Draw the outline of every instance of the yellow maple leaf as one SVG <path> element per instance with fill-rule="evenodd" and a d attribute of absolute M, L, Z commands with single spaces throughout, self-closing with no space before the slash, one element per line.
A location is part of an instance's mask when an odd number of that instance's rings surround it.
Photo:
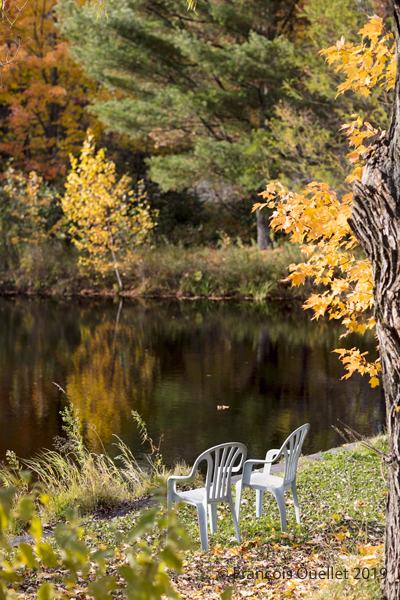
<path fill-rule="evenodd" d="M 358 33 L 364 36 L 376 36 L 382 33 L 383 27 L 383 20 L 379 16 L 373 15 L 370 19 L 369 23 L 368 23 L 361 29 L 360 29 Z"/>
<path fill-rule="evenodd" d="M 376 554 L 382 550 L 383 546 L 383 544 L 379 544 L 381 545 L 373 546 L 357 546 L 358 549 L 360 554 L 365 556 L 369 555 L 373 555 L 376 556 Z"/>

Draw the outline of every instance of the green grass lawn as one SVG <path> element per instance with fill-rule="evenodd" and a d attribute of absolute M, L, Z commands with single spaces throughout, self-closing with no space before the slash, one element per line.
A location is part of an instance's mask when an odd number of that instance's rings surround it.
<path fill-rule="evenodd" d="M 336 454 L 325 453 L 320 461 L 301 459 L 298 475 L 298 490 L 301 514 L 301 526 L 296 525 L 294 507 L 290 492 L 286 492 L 288 528 L 287 533 L 281 534 L 278 508 L 272 494 L 264 494 L 264 510 L 262 518 L 256 520 L 254 491 L 244 491 L 240 523 L 243 539 L 241 545 L 237 543 L 228 505 L 218 505 L 218 533 L 209 537 L 210 551 L 201 553 L 196 510 L 186 504 L 178 508 L 178 520 L 186 529 L 193 545 L 183 552 L 183 567 L 180 573 L 170 570 L 169 574 L 175 588 L 182 598 L 259 598 L 266 599 L 270 598 L 361 599 L 380 599 L 380 577 L 384 575 L 382 558 L 386 485 L 381 473 L 380 456 L 361 446 L 351 450 L 340 449 Z M 150 530 L 127 544 L 123 537 L 138 524 L 142 511 L 151 510 L 151 502 L 161 516 L 165 515 L 165 507 L 150 500 L 148 506 L 131 510 L 123 516 L 113 516 L 96 513 L 85 519 L 81 525 L 81 538 L 91 551 L 111 550 L 111 558 L 107 558 L 107 573 L 113 574 L 126 562 L 128 552 L 139 552 L 147 544 L 155 555 L 164 547 L 165 529 Z M 36 598 L 38 585 L 45 580 L 53 584 L 58 597 L 89 598 L 87 585 L 97 577 L 95 568 L 84 576 L 78 576 L 76 583 L 67 590 L 63 585 L 64 570 L 54 568 L 41 570 L 36 567 L 24 570 L 22 586 L 18 589 L 24 598 Z M 379 436 L 373 443 L 381 450 L 385 449 L 385 439 Z M 50 542 L 56 549 L 56 541 Z M 123 597 L 119 591 L 115 597 Z"/>
<path fill-rule="evenodd" d="M 322 461 L 304 460 L 298 474 L 298 490 L 301 514 L 301 525 L 297 527 L 291 492 L 286 493 L 288 528 L 286 535 L 281 533 L 278 507 L 272 494 L 264 494 L 264 510 L 262 518 L 255 519 L 255 492 L 246 489 L 243 496 L 240 524 L 243 540 L 242 546 L 237 545 L 228 505 L 218 505 L 218 533 L 210 538 L 210 550 L 205 556 L 200 553 L 199 536 L 194 510 L 186 505 L 179 509 L 179 518 L 186 527 L 193 541 L 193 549 L 186 554 L 186 569 L 192 585 L 204 596 L 210 598 L 228 585 L 233 586 L 233 597 L 259 598 L 309 595 L 319 587 L 322 597 L 359 598 L 380 598 L 379 588 L 386 496 L 386 484 L 382 477 L 379 456 L 361 447 L 351 451 L 342 450 L 334 455 L 326 453 Z M 184 593 L 186 580 L 180 576 L 176 580 L 180 592 Z M 378 438 L 375 443 L 382 448 L 384 441 Z M 335 579 L 327 579 L 328 570 Z M 343 570 L 347 565 L 347 579 Z M 186 597 L 194 597 L 191 591 Z M 205 587 L 201 592 L 201 581 Z"/>

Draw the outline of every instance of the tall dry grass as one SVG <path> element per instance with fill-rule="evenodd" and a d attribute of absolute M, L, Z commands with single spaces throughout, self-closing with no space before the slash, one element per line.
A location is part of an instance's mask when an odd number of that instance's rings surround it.
<path fill-rule="evenodd" d="M 155 445 L 147 433 L 146 425 L 137 413 L 133 413 L 134 419 L 139 426 L 143 442 L 150 442 L 151 452 L 148 456 L 149 465 L 147 470 L 139 465 L 129 448 L 116 436 L 116 445 L 120 453 L 114 460 L 105 452 L 98 454 L 89 451 L 85 445 L 81 430 L 79 415 L 73 412 L 73 407 L 69 406 L 61 412 L 65 437 L 56 437 L 54 450 L 43 449 L 34 459 L 18 459 L 13 451 L 7 453 L 7 464 L 0 467 L 0 483 L 5 487 L 12 485 L 17 487 L 21 496 L 33 486 L 27 475 L 27 470 L 33 475 L 34 487 L 47 495 L 46 503 L 39 507 L 40 519 L 45 523 L 54 522 L 63 519 L 67 510 L 74 507 L 81 516 L 92 513 L 102 507 L 110 508 L 124 501 L 131 501 L 150 491 L 155 480 L 166 479 L 169 473 L 163 464 L 159 446 Z M 176 471 L 185 473 L 185 466 L 179 465 Z M 18 528 L 18 523 L 13 522 L 14 533 Z"/>

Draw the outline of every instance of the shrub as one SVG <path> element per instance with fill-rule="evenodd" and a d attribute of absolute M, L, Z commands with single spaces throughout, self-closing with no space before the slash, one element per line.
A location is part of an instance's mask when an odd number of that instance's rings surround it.
<path fill-rule="evenodd" d="M 111 599 L 111 592 L 117 592 L 120 598 L 158 600 L 162 597 L 178 598 L 171 585 L 165 569 L 180 570 L 182 565 L 179 551 L 188 547 L 188 541 L 184 530 L 177 525 L 174 515 L 159 516 L 158 507 L 144 512 L 135 528 L 126 535 L 116 532 L 115 539 L 118 546 L 118 566 L 110 565 L 111 558 L 116 556 L 115 549 L 108 548 L 104 545 L 98 548 L 97 542 L 80 527 L 75 511 L 69 510 L 67 523 L 58 524 L 53 531 L 55 543 L 47 543 L 42 540 L 42 527 L 35 509 L 37 498 L 35 494 L 25 495 L 19 498 L 14 516 L 25 523 L 29 522 L 34 544 L 21 543 L 16 552 L 12 551 L 7 541 L 9 523 L 15 501 L 16 487 L 2 487 L 0 492 L 0 596 L 4 599 L 15 599 L 16 592 L 23 591 L 28 579 L 31 586 L 36 586 L 36 596 L 38 600 L 50 600 L 55 594 L 55 586 L 52 580 L 57 583 L 57 596 L 61 590 L 69 597 L 78 597 L 83 590 L 91 597 L 102 600 Z M 142 541 L 138 552 L 133 549 L 133 544 L 151 529 L 165 530 L 168 522 L 169 535 L 161 550 Z M 45 505 L 49 497 L 42 493 L 38 500 Z M 45 578 L 47 582 L 37 584 Z"/>

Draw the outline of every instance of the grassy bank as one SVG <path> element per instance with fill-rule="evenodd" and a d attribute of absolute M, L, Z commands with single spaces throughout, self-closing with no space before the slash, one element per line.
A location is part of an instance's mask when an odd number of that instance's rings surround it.
<path fill-rule="evenodd" d="M 278 508 L 271 494 L 265 494 L 263 517 L 256 520 L 254 494 L 247 490 L 244 494 L 240 523 L 243 540 L 238 546 L 229 509 L 224 505 L 218 505 L 218 532 L 210 537 L 210 551 L 201 553 L 196 510 L 186 505 L 178 509 L 178 519 L 185 527 L 191 540 L 191 548 L 184 551 L 181 571 L 170 570 L 169 574 L 175 588 L 183 598 L 204 598 L 211 599 L 228 598 L 267 598 L 308 597 L 320 600 L 349 599 L 380 599 L 379 581 L 382 576 L 384 514 L 387 491 L 381 472 L 380 457 L 359 445 L 351 450 L 343 449 L 334 454 L 325 453 L 319 462 L 302 458 L 298 474 L 298 489 L 302 519 L 301 525 L 297 527 L 291 494 L 286 493 L 288 532 L 281 534 Z M 91 552 L 107 551 L 106 573 L 111 574 L 128 560 L 128 555 L 143 552 L 144 543 L 155 557 L 164 547 L 165 529 L 146 527 L 132 537 L 131 533 L 143 517 L 143 512 L 134 501 L 137 495 L 147 490 L 157 475 L 159 484 L 168 474 L 162 467 L 157 449 L 142 428 L 143 440 L 151 443 L 151 470 L 143 471 L 128 453 L 118 470 L 107 456 L 93 455 L 75 443 L 81 439 L 71 415 L 66 419 L 67 445 L 52 455 L 46 454 L 36 468 L 36 477 L 44 483 L 48 498 L 41 509 L 41 519 L 48 523 L 68 514 L 70 508 L 77 508 L 84 520 L 80 527 L 80 535 Z M 26 598 L 35 598 L 43 576 L 35 567 L 25 574 L 23 589 Z M 83 576 L 80 572 L 76 588 L 67 590 L 69 597 L 86 598 L 88 582 L 93 581 L 94 574 Z M 148 500 L 144 507 L 145 520 L 154 520 L 153 510 L 163 524 L 166 514 L 162 502 L 152 509 Z M 53 583 L 63 596 L 62 572 L 55 567 L 46 570 L 46 581 Z M 386 439 L 382 436 L 374 440 L 375 446 L 382 450 L 386 449 Z M 130 543 L 121 542 L 121 536 L 130 536 Z M 21 472 L 14 464 L 14 476 Z M 124 514 L 119 517 L 122 500 Z M 56 541 L 52 540 L 53 549 L 57 549 Z M 107 509 L 105 516 L 99 508 Z M 180 466 L 176 472 L 184 472 Z"/>
<path fill-rule="evenodd" d="M 183 597 L 196 597 L 213 598 L 228 585 L 233 586 L 233 597 L 238 599 L 244 597 L 264 598 L 309 597 L 319 599 L 377 599 L 381 598 L 379 579 L 382 574 L 384 519 L 387 490 L 380 469 L 380 457 L 359 445 L 349 452 L 344 449 L 335 454 L 326 453 L 322 461 L 302 460 L 298 475 L 298 490 L 301 514 L 301 525 L 297 527 L 291 494 L 286 494 L 288 529 L 286 534 L 281 533 L 278 507 L 272 495 L 265 493 L 263 517 L 255 519 L 255 494 L 247 489 L 244 495 L 240 524 L 244 542 L 238 547 L 229 510 L 224 504 L 218 507 L 218 533 L 211 538 L 211 551 L 200 558 L 199 534 L 194 512 L 187 504 L 179 510 L 179 519 L 185 526 L 194 542 L 194 549 L 186 553 L 184 575 L 175 578 L 177 588 Z M 380 450 L 386 447 L 386 439 L 381 437 L 373 441 Z M 343 574 L 334 579 L 327 579 L 328 568 L 330 574 Z M 190 577 L 190 587 L 185 575 Z"/>
<path fill-rule="evenodd" d="M 218 248 L 204 247 L 187 248 L 169 245 L 142 249 L 136 253 L 135 259 L 121 269 L 124 294 L 136 296 L 229 297 L 262 300 L 268 297 L 290 297 L 307 293 L 280 281 L 288 275 L 288 265 L 301 260 L 301 253 L 289 243 L 260 253 L 256 247 L 233 243 L 228 240 Z M 27 246 L 18 266 L 1 274 L 0 289 L 3 293 L 43 293 L 68 295 L 73 294 L 97 294 L 109 295 L 118 293 L 115 276 L 111 263 L 108 270 L 101 274 L 94 271 L 85 273 L 79 270 L 77 253 L 72 246 L 68 248 L 60 243 L 54 243 L 46 247 Z"/>

